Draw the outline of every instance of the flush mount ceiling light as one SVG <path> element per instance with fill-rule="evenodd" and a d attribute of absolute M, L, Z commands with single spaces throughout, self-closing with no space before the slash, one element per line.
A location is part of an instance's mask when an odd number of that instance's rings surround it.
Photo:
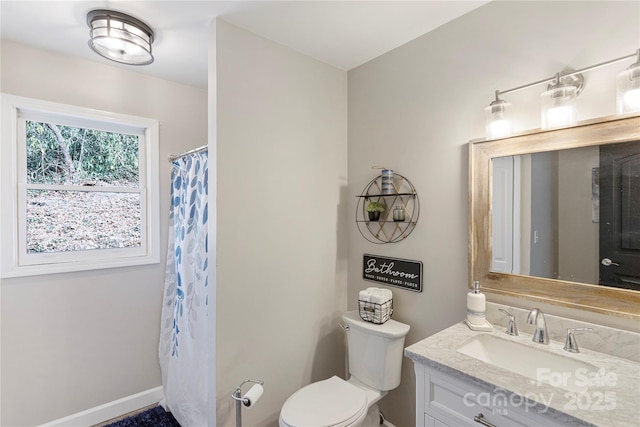
<path fill-rule="evenodd" d="M 90 28 L 90 37 L 89 44 L 90 48 L 103 57 L 121 63 L 132 65 L 147 65 L 153 63 L 152 46 L 154 38 L 154 32 L 147 24 L 133 17 L 123 13 L 109 10 L 100 9 L 91 11 L 87 15 L 87 23 Z"/>
<path fill-rule="evenodd" d="M 640 48 L 635 53 L 570 72 L 559 73 L 552 77 L 506 90 L 495 90 L 495 100 L 485 109 L 486 119 L 486 139 L 490 140 L 511 136 L 511 125 L 506 114 L 506 108 L 511 105 L 499 98 L 500 96 L 541 84 L 548 84 L 547 90 L 541 94 L 541 116 L 543 129 L 548 129 L 575 125 L 577 117 L 576 108 L 577 103 L 576 99 L 584 87 L 585 81 L 581 73 L 632 58 L 637 58 L 635 63 L 617 76 L 617 114 L 623 114 L 640 111 Z"/>

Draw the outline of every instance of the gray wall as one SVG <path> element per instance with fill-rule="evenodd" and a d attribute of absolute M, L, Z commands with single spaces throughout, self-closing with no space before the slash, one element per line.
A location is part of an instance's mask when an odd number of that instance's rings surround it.
<path fill-rule="evenodd" d="M 1 91 L 11 94 L 125 114 L 154 118 L 160 120 L 160 187 L 161 263 L 144 266 L 36 276 L 1 280 L 2 390 L 2 416 L 0 424 L 4 426 L 30 426 L 53 420 L 161 385 L 157 351 L 166 248 L 169 204 L 169 167 L 167 156 L 207 143 L 207 91 L 145 76 L 101 63 L 57 55 L 2 40 Z"/>
<path fill-rule="evenodd" d="M 369 253 L 419 260 L 424 263 L 424 291 L 419 294 L 394 288 L 394 318 L 412 326 L 406 344 L 415 342 L 463 319 L 467 286 L 467 141 L 484 137 L 484 108 L 492 101 L 494 90 L 514 87 L 553 75 L 567 66 L 577 69 L 635 52 L 640 38 L 640 2 L 537 2 L 492 2 L 364 65 L 349 72 L 349 213 L 356 209 L 355 197 L 375 174 L 371 165 L 383 165 L 396 170 L 411 180 L 419 193 L 421 208 L 420 220 L 414 232 L 403 242 L 379 246 L 368 243 L 359 234 L 354 224 L 349 227 L 349 276 L 348 307 L 355 307 L 359 290 L 372 284 L 361 280 L 362 254 Z M 587 86 L 579 98 L 579 120 L 615 114 L 615 75 L 632 62 L 628 61 L 585 74 Z M 414 425 L 414 382 L 411 362 L 405 359 L 401 386 L 382 401 L 381 408 L 392 422 L 399 426 Z M 540 128 L 539 95 L 544 88 L 540 86 L 504 97 L 514 105 L 517 130 Z M 550 312 L 632 328 L 636 325 L 577 311 L 541 306 Z M 507 300 L 508 304 L 530 307 L 527 301 Z"/>
<path fill-rule="evenodd" d="M 346 138 L 346 73 L 218 20 L 214 43 L 217 65 L 217 82 L 210 84 L 216 103 L 218 173 L 217 342 L 217 426 L 235 426 L 234 402 L 229 397 L 242 379 L 255 378 L 265 380 L 265 394 L 253 409 L 243 411 L 243 422 L 249 426 L 277 426 L 280 408 L 291 393 L 309 383 L 344 373 L 343 335 L 337 325 L 340 315 L 346 308 L 347 249 L 346 228 L 347 143 Z"/>
<path fill-rule="evenodd" d="M 599 223 L 592 221 L 592 187 L 591 183 L 592 169 L 599 167 L 599 147 L 586 147 L 579 149 L 562 151 L 559 156 L 559 180 L 558 184 L 560 197 L 559 204 L 558 220 L 560 232 L 558 237 L 559 275 L 567 280 L 576 281 L 584 283 L 598 283 L 599 277 Z"/>

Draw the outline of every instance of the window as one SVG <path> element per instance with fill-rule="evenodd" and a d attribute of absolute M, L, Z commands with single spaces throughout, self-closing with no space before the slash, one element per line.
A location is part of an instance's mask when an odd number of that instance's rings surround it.
<path fill-rule="evenodd" d="M 0 214 L 2 218 L 0 229 L 1 277 L 10 277 L 154 263 L 159 262 L 158 151 L 158 121 L 86 109 L 2 94 L 2 144 L 0 148 L 1 182 Z"/>

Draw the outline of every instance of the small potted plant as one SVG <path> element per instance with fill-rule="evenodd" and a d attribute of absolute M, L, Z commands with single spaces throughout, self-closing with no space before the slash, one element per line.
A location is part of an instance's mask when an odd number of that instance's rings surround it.
<path fill-rule="evenodd" d="M 369 219 L 371 221 L 378 221 L 380 217 L 381 212 L 384 212 L 386 209 L 383 203 L 372 201 L 370 202 L 369 202 L 365 209 L 368 213 Z"/>

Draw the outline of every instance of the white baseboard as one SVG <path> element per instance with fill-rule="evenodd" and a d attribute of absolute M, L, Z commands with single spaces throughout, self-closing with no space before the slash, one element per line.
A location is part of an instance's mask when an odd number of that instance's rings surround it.
<path fill-rule="evenodd" d="M 160 386 L 129 396 L 62 418 L 43 424 L 37 427 L 89 427 L 106 421 L 158 402 L 164 398 L 163 388 Z"/>

